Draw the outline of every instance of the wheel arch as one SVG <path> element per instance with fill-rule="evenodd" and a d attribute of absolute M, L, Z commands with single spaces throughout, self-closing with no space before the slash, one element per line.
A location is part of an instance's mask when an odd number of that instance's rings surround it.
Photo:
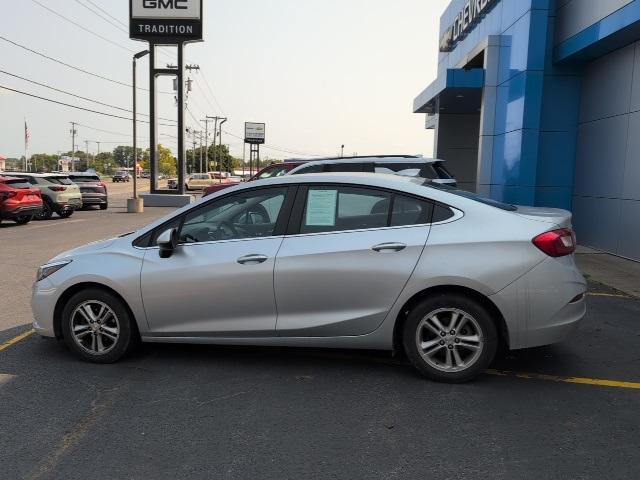
<path fill-rule="evenodd" d="M 133 322 L 133 328 L 136 336 L 140 339 L 139 327 L 135 316 L 127 301 L 115 290 L 103 284 L 94 282 L 82 282 L 68 287 L 57 300 L 54 310 L 53 321 L 55 339 L 63 339 L 62 324 L 62 313 L 67 302 L 78 292 L 88 289 L 96 289 L 104 291 L 117 297 L 124 305 Z"/>
<path fill-rule="evenodd" d="M 402 332 L 409 313 L 415 305 L 427 298 L 435 295 L 457 293 L 471 297 L 488 309 L 495 323 L 499 338 L 499 343 L 508 349 L 509 347 L 509 331 L 504 317 L 501 311 L 493 301 L 485 295 L 471 288 L 458 285 L 440 285 L 421 290 L 408 299 L 400 310 L 396 319 L 393 332 L 393 348 L 395 352 L 404 354 L 404 348 L 402 338 Z"/>

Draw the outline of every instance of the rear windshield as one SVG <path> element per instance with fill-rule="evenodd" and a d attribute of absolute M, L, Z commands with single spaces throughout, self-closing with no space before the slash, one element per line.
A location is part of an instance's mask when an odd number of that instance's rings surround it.
<path fill-rule="evenodd" d="M 44 177 L 45 180 L 50 183 L 66 185 L 72 185 L 73 183 L 68 177 L 64 176 L 56 176 L 54 177 Z"/>
<path fill-rule="evenodd" d="M 14 188 L 20 189 L 31 188 L 31 184 L 27 181 L 23 179 L 10 179 L 3 182 L 0 182 L 10 186 Z"/>
<path fill-rule="evenodd" d="M 80 176 L 76 176 L 70 175 L 69 177 L 73 182 L 78 183 L 84 182 L 91 183 L 99 182 L 100 180 L 99 176 L 95 175 Z"/>
<path fill-rule="evenodd" d="M 500 202 L 487 198 L 481 196 L 475 193 L 463 190 L 444 184 L 436 183 L 429 181 L 423 183 L 423 185 L 443 191 L 488 205 L 507 211 L 516 211 L 517 207 L 513 205 Z"/>

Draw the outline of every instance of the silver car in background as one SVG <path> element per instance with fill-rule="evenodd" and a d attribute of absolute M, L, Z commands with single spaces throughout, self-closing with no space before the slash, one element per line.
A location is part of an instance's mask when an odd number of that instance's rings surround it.
<path fill-rule="evenodd" d="M 150 342 L 326 347 L 403 350 L 419 372 L 432 379 L 449 382 L 467 381 L 479 375 L 492 361 L 499 343 L 513 350 L 560 342 L 574 330 L 585 314 L 585 281 L 574 264 L 575 241 L 569 212 L 554 209 L 515 207 L 480 198 L 470 193 L 406 177 L 368 174 L 314 174 L 257 181 L 226 189 L 180 210 L 132 234 L 91 244 L 59 255 L 40 268 L 33 292 L 34 329 L 41 335 L 63 339 L 74 353 L 86 360 L 101 363 L 118 361 L 140 340 Z"/>

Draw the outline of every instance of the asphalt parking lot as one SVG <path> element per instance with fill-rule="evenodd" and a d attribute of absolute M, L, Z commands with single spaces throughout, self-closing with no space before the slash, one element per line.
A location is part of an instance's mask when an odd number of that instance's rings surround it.
<path fill-rule="evenodd" d="M 139 216 L 123 213 L 128 186 L 111 186 L 111 209 L 77 212 L 70 219 L 0 227 L 0 398 L 0 478 L 14 479 L 335 478 L 536 478 L 592 478 L 623 479 L 640 478 L 640 301 L 599 285 L 592 285 L 587 316 L 577 333 L 560 345 L 509 353 L 476 382 L 462 385 L 443 385 L 420 379 L 403 359 L 376 352 L 198 346 L 145 345 L 121 363 L 102 367 L 76 361 L 62 344 L 30 335 L 29 294 L 37 266 L 64 249 L 134 229 L 171 210 L 149 209 Z"/>

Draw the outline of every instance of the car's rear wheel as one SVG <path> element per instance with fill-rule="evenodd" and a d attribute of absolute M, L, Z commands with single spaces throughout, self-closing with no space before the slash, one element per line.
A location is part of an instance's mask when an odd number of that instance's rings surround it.
<path fill-rule="evenodd" d="M 498 341 L 496 327 L 491 315 L 483 305 L 476 301 L 463 295 L 442 293 L 427 298 L 411 310 L 404 327 L 403 340 L 405 351 L 412 364 L 424 376 L 437 381 L 455 383 L 469 381 L 475 378 L 489 366 L 495 355 Z"/>
<path fill-rule="evenodd" d="M 38 220 L 50 220 L 53 214 L 53 209 L 51 205 L 48 200 L 44 200 L 43 203 L 43 207 L 41 211 L 37 214 L 36 213 L 35 218 Z"/>
<path fill-rule="evenodd" d="M 102 203 L 104 204 L 100 204 L 100 209 L 103 210 L 107 210 L 108 208 L 108 204 L 106 203 Z"/>
<path fill-rule="evenodd" d="M 111 293 L 98 289 L 88 289 L 76 294 L 68 301 L 63 310 L 62 317 L 62 329 L 65 342 L 72 351 L 80 358 L 95 363 L 112 363 L 118 361 L 135 345 L 136 331 L 131 317 L 126 307 L 121 300 Z"/>
<path fill-rule="evenodd" d="M 16 217 L 14 220 L 16 224 L 20 225 L 24 225 L 32 221 L 34 217 L 33 215 L 24 215 L 22 216 Z"/>

